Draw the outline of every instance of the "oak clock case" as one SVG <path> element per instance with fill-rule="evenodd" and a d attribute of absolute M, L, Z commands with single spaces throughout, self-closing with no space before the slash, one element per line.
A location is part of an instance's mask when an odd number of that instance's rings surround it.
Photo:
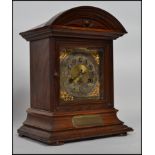
<path fill-rule="evenodd" d="M 18 130 L 19 136 L 25 136 L 48 144 L 55 145 L 63 144 L 65 142 L 85 139 L 95 137 L 100 137 L 118 135 L 127 135 L 127 131 L 133 131 L 133 129 L 127 126 L 118 118 L 116 114 L 118 110 L 114 108 L 113 75 L 113 40 L 127 33 L 125 29 L 117 19 L 109 13 L 98 8 L 87 6 L 83 6 L 81 7 L 76 7 L 58 14 L 45 23 L 28 31 L 20 33 L 23 38 L 30 42 L 30 90 L 31 94 L 30 101 L 30 107 L 27 111 L 27 117 L 22 126 Z"/>

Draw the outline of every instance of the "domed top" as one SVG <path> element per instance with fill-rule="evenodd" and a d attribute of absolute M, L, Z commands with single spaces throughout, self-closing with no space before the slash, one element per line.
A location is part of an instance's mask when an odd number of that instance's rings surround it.
<path fill-rule="evenodd" d="M 127 33 L 125 29 L 122 25 L 114 16 L 107 12 L 101 9 L 95 7 L 89 6 L 81 6 L 79 7 L 73 8 L 66 11 L 60 13 L 51 18 L 49 21 L 34 28 L 25 32 L 19 33 L 27 40 L 34 40 L 46 37 L 53 36 L 63 36 L 70 37 L 68 36 L 76 37 L 80 37 L 78 36 L 85 38 L 93 36 L 96 38 L 115 39 L 121 36 L 126 33 Z"/>

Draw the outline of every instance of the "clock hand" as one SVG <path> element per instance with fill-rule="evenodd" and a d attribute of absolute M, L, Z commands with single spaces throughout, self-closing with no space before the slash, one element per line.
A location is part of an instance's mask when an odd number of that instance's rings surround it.
<path fill-rule="evenodd" d="M 78 75 L 73 79 L 73 82 L 77 83 L 82 77 L 81 76 L 87 72 L 84 72 L 80 71 Z"/>

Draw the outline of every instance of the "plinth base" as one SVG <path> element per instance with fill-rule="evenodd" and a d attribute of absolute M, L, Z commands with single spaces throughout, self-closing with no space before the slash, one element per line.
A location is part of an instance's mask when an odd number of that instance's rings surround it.
<path fill-rule="evenodd" d="M 28 116 L 22 127 L 18 129 L 19 136 L 24 136 L 52 145 L 60 145 L 64 143 L 65 142 L 74 141 L 92 138 L 103 137 L 118 135 L 127 135 L 128 130 L 129 131 L 133 131 L 133 129 L 127 126 L 121 121 L 117 118 L 116 114 L 117 110 L 113 109 L 108 111 L 103 110 L 98 111 L 98 113 L 94 111 L 90 114 L 94 116 L 94 113 L 99 115 L 103 117 L 104 122 L 103 126 L 84 127 L 80 127 L 78 128 L 74 127 L 72 123 L 73 114 L 69 113 L 62 116 L 61 117 L 61 113 L 55 115 L 50 113 L 45 112 L 32 109 L 28 109 Z M 80 114 L 75 114 L 78 115 L 82 115 Z"/>
<path fill-rule="evenodd" d="M 128 130 L 129 131 L 132 131 L 133 129 L 128 127 L 124 125 L 114 125 L 116 126 L 98 127 L 87 129 L 72 130 L 55 132 L 49 132 L 26 126 L 23 126 L 18 130 L 19 136 L 25 136 L 30 138 L 33 139 L 46 143 L 52 145 L 62 145 L 64 142 L 69 141 L 74 141 L 79 140 L 96 137 L 112 136 L 117 135 L 123 136 L 127 135 Z"/>

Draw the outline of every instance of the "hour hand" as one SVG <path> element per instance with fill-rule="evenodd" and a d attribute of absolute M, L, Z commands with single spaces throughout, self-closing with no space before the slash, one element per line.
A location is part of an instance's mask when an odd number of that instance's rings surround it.
<path fill-rule="evenodd" d="M 77 76 L 74 78 L 69 79 L 69 82 L 72 83 L 77 83 L 79 81 L 80 77 L 78 76 Z"/>

